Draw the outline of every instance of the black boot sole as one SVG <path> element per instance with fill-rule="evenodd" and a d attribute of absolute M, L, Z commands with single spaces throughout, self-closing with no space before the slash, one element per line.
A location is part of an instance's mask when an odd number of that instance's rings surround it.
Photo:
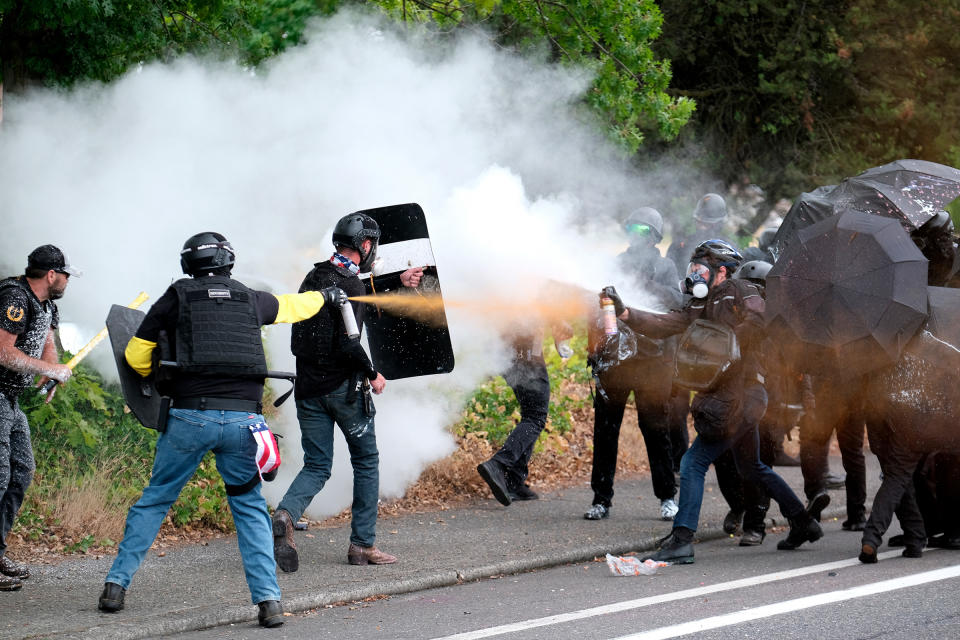
<path fill-rule="evenodd" d="M 820 493 L 813 498 L 806 510 L 811 517 L 818 522 L 820 522 L 823 510 L 830 504 L 830 496 L 825 493 Z"/>
<path fill-rule="evenodd" d="M 283 571 L 287 573 L 297 572 L 299 566 L 299 559 L 297 550 L 293 548 L 286 543 L 286 525 L 282 522 L 275 521 L 272 523 L 274 539 L 274 553 L 277 566 Z"/>

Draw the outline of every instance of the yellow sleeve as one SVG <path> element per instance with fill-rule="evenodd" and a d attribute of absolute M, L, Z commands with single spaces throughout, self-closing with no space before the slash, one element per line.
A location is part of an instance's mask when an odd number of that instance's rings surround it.
<path fill-rule="evenodd" d="M 143 377 L 147 376 L 151 373 L 152 367 L 152 352 L 157 347 L 157 343 L 143 339 L 134 336 L 129 342 L 125 350 L 125 358 L 128 363 L 137 373 Z"/>
<path fill-rule="evenodd" d="M 308 319 L 316 314 L 324 306 L 324 299 L 321 293 L 317 291 L 308 291 L 297 294 L 284 294 L 275 296 L 279 302 L 279 307 L 275 323 L 293 323 Z"/>

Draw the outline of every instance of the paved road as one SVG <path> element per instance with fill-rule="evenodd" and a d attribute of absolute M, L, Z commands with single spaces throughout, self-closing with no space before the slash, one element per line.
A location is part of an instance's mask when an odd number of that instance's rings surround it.
<path fill-rule="evenodd" d="M 858 535 L 842 531 L 836 521 L 828 523 L 825 539 L 795 552 L 776 551 L 775 541 L 783 536 L 775 534 L 760 548 L 740 548 L 727 538 L 697 544 L 695 565 L 666 567 L 651 577 L 613 577 L 602 562 L 588 562 L 483 580 L 369 602 L 328 607 L 289 617 L 282 629 L 266 632 L 249 623 L 187 634 L 195 639 L 242 638 L 370 640 L 376 638 L 465 640 L 475 638 L 500 638 L 507 640 L 574 638 L 644 639 L 684 637 L 715 640 L 770 637 L 801 640 L 889 638 L 924 640 L 960 637 L 960 552 L 928 551 L 922 559 L 903 559 L 897 550 L 885 550 L 878 565 L 864 566 L 852 555 Z"/>
<path fill-rule="evenodd" d="M 544 495 L 542 500 L 504 508 L 492 499 L 445 511 L 381 519 L 377 544 L 400 558 L 398 564 L 379 567 L 352 567 L 345 562 L 350 527 L 316 528 L 295 534 L 301 553 L 301 569 L 296 573 L 279 575 L 286 610 L 299 613 L 332 604 L 386 594 L 396 596 L 490 577 L 586 561 L 600 555 L 648 548 L 671 527 L 659 519 L 659 505 L 652 492 L 649 478 L 618 479 L 612 517 L 596 523 L 581 518 L 592 497 L 588 484 Z M 116 615 L 100 614 L 95 604 L 113 557 L 78 557 L 52 567 L 32 566 L 33 575 L 20 592 L 0 594 L 0 638 L 95 638 L 99 640 L 145 638 L 235 624 L 242 628 L 256 619 L 256 607 L 250 604 L 234 537 L 230 536 L 201 545 L 188 545 L 150 553 L 127 594 L 126 608 Z M 704 541 L 723 536 L 719 528 L 727 508 L 710 472 L 699 534 Z M 798 468 L 779 469 L 796 491 L 803 485 Z M 868 478 L 871 497 L 879 484 L 876 459 L 871 456 Z M 834 491 L 829 516 L 843 515 L 843 491 Z M 847 538 L 845 556 L 857 550 L 858 538 L 854 534 Z M 822 562 L 817 556 L 801 556 L 798 561 L 811 563 Z M 610 594 L 598 593 L 596 602 L 612 602 Z M 776 507 L 769 514 L 784 524 Z M 767 543 L 756 557 L 774 548 Z M 603 582 L 623 590 L 622 582 Z M 513 597 L 505 595 L 502 600 L 508 607 Z M 830 461 L 835 471 L 841 467 L 838 460 Z"/>

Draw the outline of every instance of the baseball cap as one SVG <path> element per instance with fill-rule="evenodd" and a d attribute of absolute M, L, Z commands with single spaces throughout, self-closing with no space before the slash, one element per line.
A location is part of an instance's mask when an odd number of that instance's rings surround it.
<path fill-rule="evenodd" d="M 47 244 L 36 248 L 28 255 L 28 268 L 35 268 L 45 270 L 52 270 L 72 276 L 81 276 L 82 272 L 78 269 L 70 265 L 68 258 L 59 248 L 51 244 Z"/>

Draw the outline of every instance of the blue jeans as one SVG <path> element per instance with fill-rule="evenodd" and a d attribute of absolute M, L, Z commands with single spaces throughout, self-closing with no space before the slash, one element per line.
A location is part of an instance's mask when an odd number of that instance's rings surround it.
<path fill-rule="evenodd" d="M 364 414 L 361 393 L 350 388 L 349 380 L 326 396 L 296 400 L 297 412 L 301 433 L 301 442 L 304 453 L 304 465 L 276 509 L 287 511 L 295 522 L 300 517 L 330 477 L 333 457 L 334 423 L 339 426 L 347 442 L 354 474 L 351 535 L 350 542 L 365 547 L 371 547 L 375 544 L 379 489 L 379 459 L 373 418 Z M 348 392 L 353 402 L 348 402 Z"/>
<path fill-rule="evenodd" d="M 255 460 L 256 443 L 247 425 L 264 420 L 261 415 L 234 411 L 170 409 L 166 430 L 158 439 L 151 478 L 140 499 L 128 512 L 124 536 L 106 581 L 127 588 L 154 540 L 169 509 L 208 451 L 214 451 L 218 471 L 227 485 L 244 485 L 259 471 Z M 279 600 L 281 596 L 275 573 L 272 527 L 268 510 L 259 485 L 241 495 L 227 497 L 236 528 L 239 548 L 249 589 L 254 603 L 270 600 Z"/>
<path fill-rule="evenodd" d="M 681 460 L 680 472 L 679 510 L 674 520 L 674 527 L 683 527 L 696 531 L 703 499 L 704 479 L 709 465 L 728 449 L 732 449 L 738 470 L 746 482 L 760 483 L 779 505 L 784 516 L 791 519 L 800 515 L 804 510 L 803 504 L 781 477 L 760 461 L 758 455 L 759 439 L 757 426 L 766 409 L 767 399 L 765 388 L 758 385 L 750 385 L 744 391 L 743 404 L 738 426 L 727 439 L 705 440 L 698 435 Z"/>

